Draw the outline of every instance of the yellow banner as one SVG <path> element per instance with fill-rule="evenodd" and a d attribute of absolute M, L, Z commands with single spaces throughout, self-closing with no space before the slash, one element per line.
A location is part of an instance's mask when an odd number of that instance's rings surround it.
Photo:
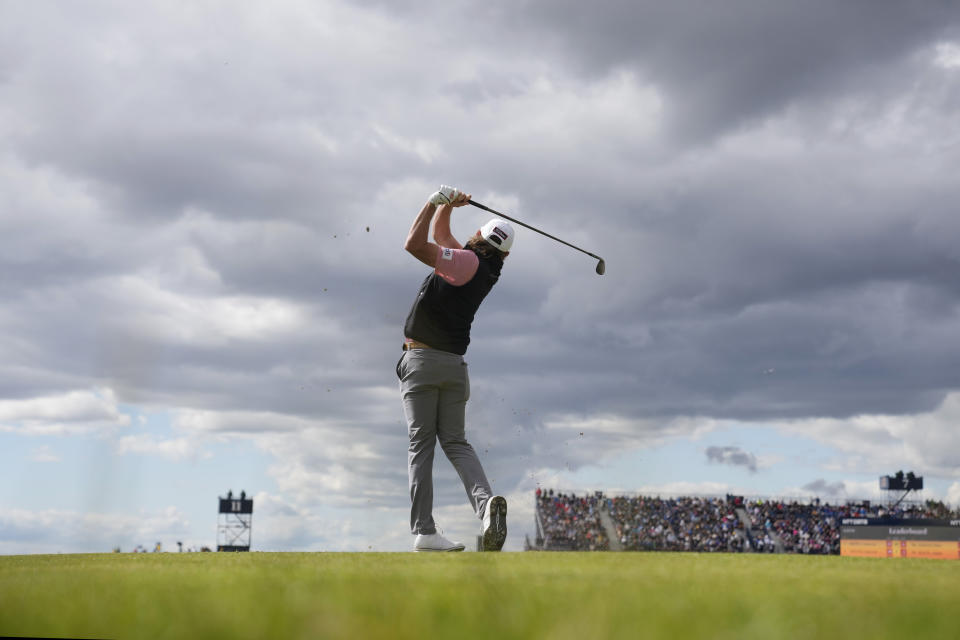
<path fill-rule="evenodd" d="M 960 543 L 948 541 L 887 540 L 841 540 L 841 556 L 884 558 L 909 558 L 960 559 Z"/>
<path fill-rule="evenodd" d="M 960 559 L 960 543 L 955 542 L 937 541 L 907 541 L 907 557 L 914 558 L 953 559 L 955 560 Z"/>
<path fill-rule="evenodd" d="M 883 540 L 841 540 L 841 556 L 862 557 L 884 558 L 888 557 L 887 543 Z"/>

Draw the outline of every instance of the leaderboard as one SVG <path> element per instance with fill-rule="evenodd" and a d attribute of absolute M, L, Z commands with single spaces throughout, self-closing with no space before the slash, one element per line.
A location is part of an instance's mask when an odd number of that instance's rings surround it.
<path fill-rule="evenodd" d="M 846 518 L 841 520 L 841 556 L 883 558 L 903 558 L 960 559 L 960 520 L 901 519 L 871 518 Z"/>

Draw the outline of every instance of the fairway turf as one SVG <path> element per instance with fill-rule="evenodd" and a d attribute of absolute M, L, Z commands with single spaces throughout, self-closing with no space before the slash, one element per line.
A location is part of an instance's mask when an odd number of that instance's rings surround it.
<path fill-rule="evenodd" d="M 594 638 L 884 638 L 957 637 L 959 631 L 960 563 L 950 561 L 896 560 L 733 554 L 655 553 L 464 553 L 446 554 L 372 553 L 192 553 L 188 554 L 115 554 L 0 557 L 0 635 L 100 638 L 540 638 L 584 640 Z"/>

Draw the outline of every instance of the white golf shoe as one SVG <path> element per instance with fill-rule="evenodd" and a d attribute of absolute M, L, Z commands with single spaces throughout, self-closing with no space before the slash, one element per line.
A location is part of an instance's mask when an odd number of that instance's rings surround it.
<path fill-rule="evenodd" d="M 500 551 L 504 544 L 507 534 L 506 518 L 507 514 L 507 504 L 504 497 L 497 495 L 488 500 L 483 521 L 483 551 Z"/>
<path fill-rule="evenodd" d="M 433 534 L 418 534 L 415 541 L 414 547 L 414 551 L 419 552 L 447 552 L 464 551 L 465 545 L 461 543 L 448 540 L 438 532 Z"/>

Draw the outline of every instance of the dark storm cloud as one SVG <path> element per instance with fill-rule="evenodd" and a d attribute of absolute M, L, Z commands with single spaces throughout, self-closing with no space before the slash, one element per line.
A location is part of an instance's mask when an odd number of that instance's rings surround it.
<path fill-rule="evenodd" d="M 742 3 L 522 3 L 510 9 L 417 3 L 284 3 L 267 15 L 217 9 L 21 4 L 0 29 L 0 207 L 0 287 L 6 302 L 0 313 L 0 395 L 25 399 L 99 385 L 115 389 L 122 402 L 226 414 L 222 421 L 183 420 L 187 433 L 241 434 L 290 464 L 273 470 L 290 493 L 390 504 L 403 482 L 403 426 L 394 373 L 404 317 L 426 269 L 401 250 L 409 223 L 438 182 L 458 184 L 484 202 L 606 258 L 607 276 L 594 275 L 594 260 L 523 229 L 501 279 L 478 315 L 469 356 L 474 393 L 469 412 L 492 474 L 509 487 L 534 468 L 578 468 L 624 449 L 687 434 L 676 416 L 761 420 L 928 411 L 960 383 L 957 215 L 959 73 L 932 65 L 932 47 L 958 30 L 957 12 L 946 4 L 832 3 Z M 462 240 L 486 219 L 467 207 L 454 214 L 454 231 Z M 738 464 L 750 468 L 750 453 L 719 451 L 717 461 Z M 592 430 L 575 424 L 612 416 L 617 427 Z M 343 454 L 341 472 L 330 472 L 330 439 Z M 459 489 L 437 489 L 444 501 L 462 500 Z M 232 412 L 274 417 L 258 426 Z M 348 440 L 369 441 L 367 451 L 351 450 Z"/>
<path fill-rule="evenodd" d="M 757 472 L 757 460 L 754 454 L 744 451 L 738 447 L 730 446 L 721 447 L 715 446 L 711 446 L 706 449 L 706 457 L 709 462 L 743 467 L 753 473 Z"/>
<path fill-rule="evenodd" d="M 803 490 L 810 491 L 813 495 L 832 497 L 842 496 L 846 490 L 845 485 L 842 481 L 830 483 L 820 478 L 803 486 Z"/>
<path fill-rule="evenodd" d="M 550 50 L 590 75 L 623 66 L 636 67 L 646 78 L 667 89 L 671 128 L 682 138 L 710 135 L 768 116 L 794 101 L 804 102 L 887 85 L 886 75 L 903 71 L 906 56 L 948 34 L 956 32 L 959 9 L 947 3 L 908 4 L 870 1 L 773 4 L 759 0 L 713 3 L 690 0 L 673 3 L 613 1 L 588 4 L 569 0 L 528 2 L 506 17 L 516 36 L 540 33 Z"/>

